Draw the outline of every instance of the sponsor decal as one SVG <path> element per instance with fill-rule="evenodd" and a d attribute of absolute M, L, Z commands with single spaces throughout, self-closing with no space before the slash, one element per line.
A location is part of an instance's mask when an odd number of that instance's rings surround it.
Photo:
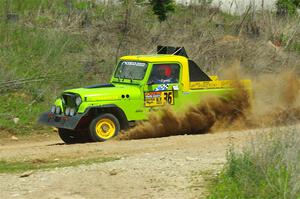
<path fill-rule="evenodd" d="M 150 92 L 145 92 L 144 95 L 144 103 L 146 107 L 162 106 L 168 104 L 174 105 L 174 95 L 173 91 L 152 91 Z"/>
<path fill-rule="evenodd" d="M 143 67 L 147 64 L 146 63 L 140 62 L 134 62 L 128 61 L 124 61 L 122 64 L 133 66 L 138 66 Z"/>
<path fill-rule="evenodd" d="M 159 85 L 156 89 L 155 87 L 154 91 L 166 91 L 168 89 L 169 85 L 167 84 L 163 84 L 161 85 Z"/>

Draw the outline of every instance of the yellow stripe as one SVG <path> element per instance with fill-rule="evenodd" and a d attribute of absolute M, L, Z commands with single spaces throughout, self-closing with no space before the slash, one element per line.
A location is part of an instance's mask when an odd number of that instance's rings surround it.
<path fill-rule="evenodd" d="M 211 89 L 226 88 L 230 88 L 234 87 L 238 84 L 242 84 L 244 86 L 248 88 L 251 87 L 251 80 L 242 80 L 238 81 L 228 80 L 223 80 L 219 81 L 208 81 L 194 82 L 190 82 L 190 88 L 191 90 L 204 89 Z"/>

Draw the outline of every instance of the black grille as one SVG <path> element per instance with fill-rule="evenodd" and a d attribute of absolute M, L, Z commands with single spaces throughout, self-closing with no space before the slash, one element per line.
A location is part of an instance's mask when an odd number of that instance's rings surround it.
<path fill-rule="evenodd" d="M 66 108 L 76 109 L 75 110 L 75 114 L 74 112 L 75 116 L 78 110 L 78 108 L 76 104 L 76 98 L 77 96 L 75 94 L 71 93 L 64 93 L 62 96 L 63 100 L 64 98 L 63 109 L 65 114 Z"/>
<path fill-rule="evenodd" d="M 75 108 L 76 106 L 76 101 L 75 103 L 76 97 L 74 94 L 68 93 L 63 94 L 62 96 L 64 100 L 65 104 L 63 104 L 64 108 L 66 107 Z"/>

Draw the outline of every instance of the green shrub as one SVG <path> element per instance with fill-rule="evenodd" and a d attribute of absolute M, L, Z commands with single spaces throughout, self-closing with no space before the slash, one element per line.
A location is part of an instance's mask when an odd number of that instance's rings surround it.
<path fill-rule="evenodd" d="M 165 21 L 167 18 L 167 14 L 170 12 L 174 12 L 175 10 L 175 4 L 173 0 L 163 0 L 165 1 L 157 0 L 150 0 L 154 14 L 157 15 L 160 22 Z"/>
<path fill-rule="evenodd" d="M 292 49 L 292 51 L 300 53 L 300 43 L 296 38 L 294 41 L 290 42 L 290 45 L 288 46 L 291 51 Z"/>
<path fill-rule="evenodd" d="M 276 3 L 277 10 L 277 14 L 281 16 L 288 15 L 292 15 L 296 14 L 297 10 L 300 6 L 300 0 L 278 0 Z"/>
<path fill-rule="evenodd" d="M 255 144 L 241 153 L 235 152 L 233 149 L 229 150 L 227 158 L 227 164 L 213 185 L 211 191 L 209 198 L 213 199 L 222 198 L 245 198 L 270 199 L 277 198 L 296 199 L 300 197 L 300 183 L 298 180 L 300 176 L 299 164 L 300 160 L 299 154 L 300 150 L 299 129 L 292 128 L 294 129 L 279 130 L 270 134 L 262 141 L 254 143 Z"/>

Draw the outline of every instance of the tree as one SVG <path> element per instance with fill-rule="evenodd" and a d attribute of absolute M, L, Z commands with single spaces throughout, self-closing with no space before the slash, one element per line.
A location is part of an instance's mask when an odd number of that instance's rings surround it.
<path fill-rule="evenodd" d="M 297 9 L 300 8 L 300 0 L 277 0 L 276 5 L 277 10 L 277 14 L 281 16 L 292 15 L 293 15 L 297 13 Z"/>
<path fill-rule="evenodd" d="M 175 4 L 174 0 L 118 0 L 124 5 L 126 5 L 134 3 L 141 4 L 148 4 L 145 2 L 149 2 L 155 15 L 157 15 L 160 22 L 165 21 L 167 18 L 167 14 L 170 12 L 174 12 L 175 10 Z M 203 0 L 206 1 L 212 1 L 210 0 Z"/>
<path fill-rule="evenodd" d="M 155 15 L 157 15 L 160 22 L 165 21 L 167 18 L 167 14 L 170 12 L 174 12 L 175 10 L 175 4 L 173 0 L 150 0 L 150 3 L 152 7 L 152 9 Z"/>

